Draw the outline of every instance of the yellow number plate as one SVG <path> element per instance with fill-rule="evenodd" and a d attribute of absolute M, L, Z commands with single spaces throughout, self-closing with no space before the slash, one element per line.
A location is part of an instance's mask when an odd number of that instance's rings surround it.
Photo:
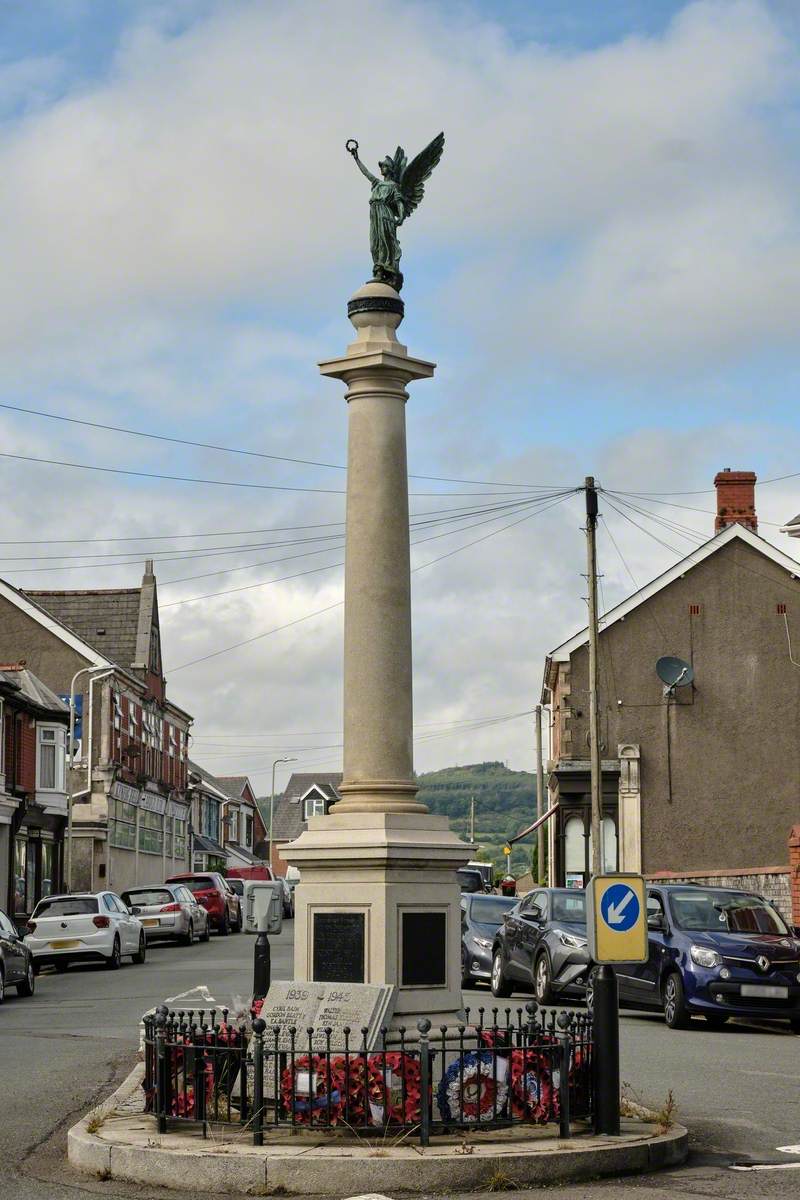
<path fill-rule="evenodd" d="M 150 918 L 144 919 L 142 921 L 143 926 L 151 927 L 158 926 L 159 922 L 157 918 Z"/>
<path fill-rule="evenodd" d="M 56 940 L 51 942 L 51 947 L 54 949 L 69 949 L 77 947 L 80 942 L 76 939 L 63 939 L 61 940 Z"/>

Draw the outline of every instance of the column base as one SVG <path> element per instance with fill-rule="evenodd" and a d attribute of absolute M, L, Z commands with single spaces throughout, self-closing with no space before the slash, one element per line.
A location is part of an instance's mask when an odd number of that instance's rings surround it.
<path fill-rule="evenodd" d="M 333 808 L 334 814 L 355 813 L 428 813 L 427 806 L 415 799 L 418 789 L 414 780 L 344 781 L 338 788 L 343 799 L 337 802 Z"/>
<path fill-rule="evenodd" d="M 455 872 L 470 858 L 471 848 L 450 832 L 446 818 L 423 812 L 342 812 L 339 804 L 328 816 L 312 818 L 306 831 L 283 851 L 283 857 L 300 869 L 301 879 L 295 891 L 294 979 L 298 981 L 384 983 L 396 986 L 394 1013 L 389 1028 L 414 1030 L 417 1018 L 426 1017 L 436 1026 L 457 1024 L 462 1013 L 460 888 Z"/>

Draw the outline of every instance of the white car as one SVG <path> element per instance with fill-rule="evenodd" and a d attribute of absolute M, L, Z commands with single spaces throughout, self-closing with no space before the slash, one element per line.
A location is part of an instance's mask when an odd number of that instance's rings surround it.
<path fill-rule="evenodd" d="M 103 961 L 110 970 L 119 968 L 123 956 L 130 955 L 134 963 L 144 963 L 146 954 L 146 939 L 141 921 L 133 915 L 117 895 L 109 890 L 96 893 L 65 894 L 46 897 L 38 903 L 28 923 L 24 943 L 31 950 L 36 971 L 47 965 L 54 965 L 57 971 L 64 971 L 73 962 Z"/>

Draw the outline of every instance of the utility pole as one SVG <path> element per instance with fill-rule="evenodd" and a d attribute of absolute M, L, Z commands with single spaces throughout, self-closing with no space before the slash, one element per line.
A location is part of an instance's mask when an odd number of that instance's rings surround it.
<path fill-rule="evenodd" d="M 542 704 L 537 704 L 535 708 L 536 756 L 537 820 L 541 820 L 545 812 L 544 789 L 543 753 L 542 744 Z M 537 881 L 540 886 L 546 882 L 545 871 L 545 835 L 544 824 L 540 824 L 537 831 Z"/>
<path fill-rule="evenodd" d="M 475 799 L 473 795 L 470 800 L 470 843 L 474 845 L 475 841 Z"/>
<path fill-rule="evenodd" d="M 598 512 L 598 500 L 594 477 L 588 475 L 585 479 L 588 586 L 589 638 L 589 715 L 591 794 L 592 875 L 602 874 L 602 779 L 599 708 L 597 575 L 596 532 Z"/>

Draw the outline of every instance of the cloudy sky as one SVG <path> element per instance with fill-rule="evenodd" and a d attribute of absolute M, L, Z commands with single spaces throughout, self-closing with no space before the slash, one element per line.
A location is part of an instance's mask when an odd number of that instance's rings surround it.
<path fill-rule="evenodd" d="M 795 0 L 540 0 L 406 3 L 402 0 L 235 0 L 7 0 L 0 9 L 0 404 L 249 452 L 187 446 L 0 408 L 2 453 L 0 471 L 6 534 L 0 572 L 22 588 L 136 585 L 145 556 L 156 558 L 170 695 L 195 715 L 194 757 L 218 773 L 248 772 L 265 792 L 274 757 L 292 754 L 305 769 L 340 766 L 343 505 L 346 411 L 339 385 L 318 377 L 316 360 L 337 355 L 350 339 L 345 300 L 368 275 L 367 186 L 343 148 L 353 135 L 372 164 L 400 142 L 413 154 L 443 128 L 447 147 L 419 212 L 403 229 L 406 319 L 401 331 L 412 352 L 439 362 L 435 380 L 415 385 L 408 414 L 413 549 L 417 769 L 493 758 L 520 769 L 534 763 L 531 718 L 480 724 L 530 709 L 538 697 L 544 653 L 586 621 L 581 495 L 556 496 L 592 473 L 608 490 L 641 493 L 643 514 L 605 497 L 598 552 L 608 606 L 687 552 L 712 529 L 713 474 L 723 466 L 755 469 L 763 481 L 800 471 L 798 412 L 800 277 L 798 126 L 800 17 Z M 800 509 L 800 477 L 763 484 L 757 495 L 762 535 L 791 550 L 777 526 Z M 25 461 L 31 457 L 115 469 L 109 472 Z M 205 483 L 151 478 L 135 472 L 218 481 Z"/>

